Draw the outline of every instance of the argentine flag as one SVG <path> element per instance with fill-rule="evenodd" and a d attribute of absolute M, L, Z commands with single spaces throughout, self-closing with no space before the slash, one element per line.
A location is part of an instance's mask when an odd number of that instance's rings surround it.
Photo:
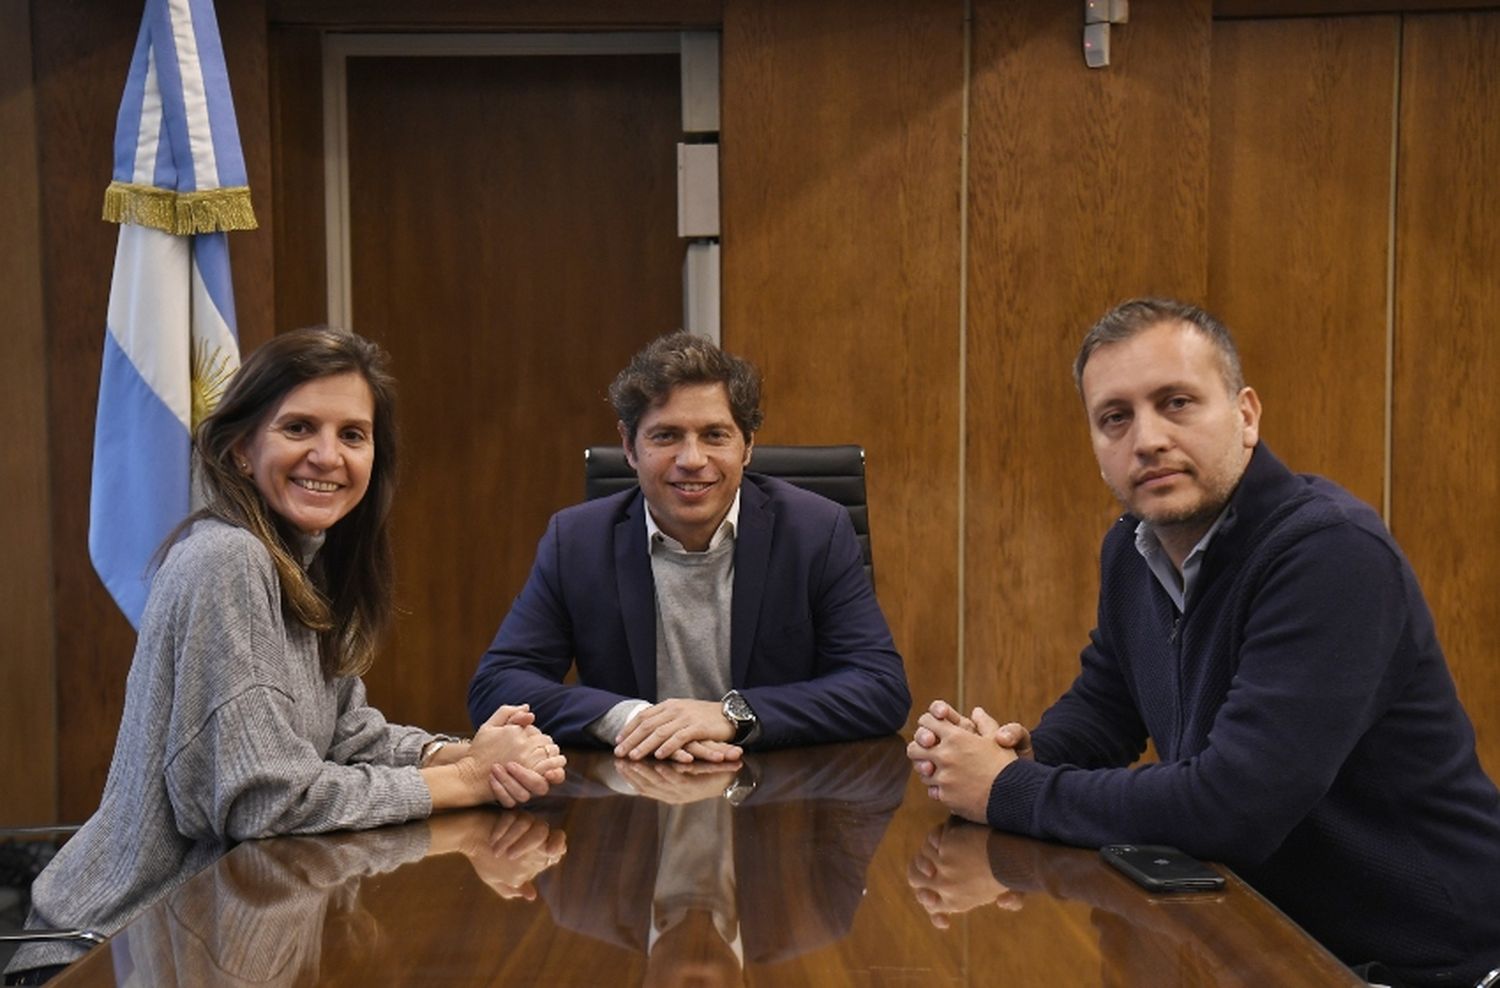
<path fill-rule="evenodd" d="M 256 227 L 212 0 L 148 0 L 117 120 L 113 181 L 105 194 L 104 218 L 121 224 L 108 308 L 94 446 L 89 547 L 95 569 L 132 626 L 138 626 L 149 588 L 151 556 L 168 533 L 191 510 L 191 430 L 214 405 L 239 363 L 226 230 Z"/>

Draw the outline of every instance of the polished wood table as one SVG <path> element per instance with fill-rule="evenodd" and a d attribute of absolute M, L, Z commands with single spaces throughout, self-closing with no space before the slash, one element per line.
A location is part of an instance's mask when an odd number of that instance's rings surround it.
<path fill-rule="evenodd" d="M 921 986 L 984 985 L 1319 986 L 1363 983 L 1233 874 L 1222 894 L 1152 897 L 1104 864 L 1094 852 L 1004 835 L 948 818 L 911 773 L 899 738 L 874 741 L 748 756 L 739 771 L 681 772 L 669 766 L 620 764 L 595 752 L 573 753 L 565 786 L 523 810 L 473 810 L 375 831 L 245 842 L 175 891 L 54 981 L 59 985 L 603 985 L 678 984 Z"/>

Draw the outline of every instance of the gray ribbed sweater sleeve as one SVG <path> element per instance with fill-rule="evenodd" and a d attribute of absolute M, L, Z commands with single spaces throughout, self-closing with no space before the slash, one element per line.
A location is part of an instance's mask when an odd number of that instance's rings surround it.
<path fill-rule="evenodd" d="M 311 743 L 291 730 L 298 713 L 296 701 L 272 687 L 255 687 L 216 707 L 203 726 L 166 766 L 166 781 L 179 832 L 195 839 L 227 838 L 232 841 L 283 834 L 310 833 L 372 826 L 420 817 L 431 811 L 426 788 L 415 768 L 398 769 L 365 763 L 347 765 L 325 760 Z"/>
<path fill-rule="evenodd" d="M 380 711 L 368 704 L 364 684 L 357 676 L 339 679 L 339 714 L 333 742 L 327 755 L 328 760 L 345 764 L 364 763 L 392 766 L 417 766 L 422 747 L 433 738 L 432 734 L 419 728 L 388 724 Z"/>

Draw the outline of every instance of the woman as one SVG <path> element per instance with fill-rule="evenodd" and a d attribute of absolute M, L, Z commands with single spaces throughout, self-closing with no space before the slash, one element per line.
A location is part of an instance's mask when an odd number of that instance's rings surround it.
<path fill-rule="evenodd" d="M 511 806 L 563 780 L 563 757 L 524 708 L 502 707 L 468 743 L 389 723 L 367 702 L 361 678 L 391 617 L 391 568 L 387 524 L 396 478 L 393 385 L 379 347 L 347 332 L 323 328 L 280 335 L 256 351 L 240 369 L 217 408 L 196 430 L 195 443 L 207 504 L 167 539 L 140 628 L 117 745 L 99 809 L 34 882 L 31 927 L 85 928 L 109 934 L 239 841 L 256 837 L 370 827 L 427 816 L 433 810 L 498 801 Z M 14 959 L 6 983 L 40 983 L 82 951 L 64 943 L 25 946 Z"/>

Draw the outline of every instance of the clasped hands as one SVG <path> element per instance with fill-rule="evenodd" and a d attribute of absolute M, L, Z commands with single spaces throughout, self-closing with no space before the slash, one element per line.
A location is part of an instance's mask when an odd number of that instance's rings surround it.
<path fill-rule="evenodd" d="M 731 743 L 734 731 L 719 701 L 672 698 L 643 708 L 629 720 L 617 739 L 614 754 L 619 757 L 638 761 L 652 755 L 659 759 L 671 759 L 681 764 L 699 760 L 713 762 L 736 761 L 742 756 L 742 748 Z"/>
<path fill-rule="evenodd" d="M 476 732 L 462 758 L 470 762 L 465 773 L 472 786 L 482 784 L 473 777 L 477 772 L 496 802 L 508 809 L 526 802 L 532 797 L 545 795 L 551 786 L 564 782 L 566 760 L 550 737 L 534 726 L 534 715 L 526 705 L 512 706 L 500 706 Z"/>
<path fill-rule="evenodd" d="M 981 707 L 975 707 L 970 717 L 964 717 L 945 700 L 936 700 L 921 717 L 907 752 L 915 770 L 927 785 L 928 794 L 955 814 L 978 823 L 986 823 L 989 793 L 995 777 L 1018 758 L 1032 758 L 1030 733 L 1018 723 L 1001 724 Z"/>

